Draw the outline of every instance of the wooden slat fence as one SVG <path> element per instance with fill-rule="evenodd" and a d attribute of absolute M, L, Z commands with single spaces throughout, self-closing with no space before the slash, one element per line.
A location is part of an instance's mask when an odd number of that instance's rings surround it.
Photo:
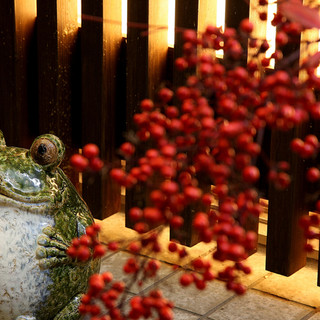
<path fill-rule="evenodd" d="M 157 88 L 169 82 L 174 87 L 180 85 L 183 77 L 173 71 L 173 60 L 182 53 L 182 32 L 175 32 L 175 48 L 167 48 L 167 28 L 156 30 L 157 25 L 167 27 L 167 16 L 169 0 L 128 0 L 128 27 L 127 38 L 122 38 L 121 23 L 121 0 L 82 0 L 82 23 L 78 25 L 77 0 L 38 1 L 34 0 L 6 0 L 0 2 L 0 126 L 9 144 L 28 148 L 37 135 L 50 132 L 61 137 L 67 148 L 67 156 L 63 167 L 77 187 L 80 188 L 78 176 L 71 172 L 67 158 L 89 141 L 99 144 L 102 158 L 108 163 L 116 160 L 116 149 L 123 140 L 125 130 L 132 130 L 132 117 L 142 99 L 153 98 Z M 304 240 L 302 232 L 297 226 L 298 218 L 307 211 L 303 203 L 304 184 L 300 162 L 284 149 L 293 136 L 300 136 L 310 129 L 300 128 L 287 134 L 272 131 L 271 146 L 271 160 L 289 160 L 292 166 L 294 184 L 288 190 L 280 191 L 269 188 L 269 216 L 267 250 L 267 270 L 289 275 L 305 265 L 306 255 L 302 248 Z M 106 175 L 83 176 L 82 194 L 97 218 L 105 218 L 120 210 L 120 188 L 114 185 Z M 206 23 L 215 23 L 217 0 L 176 0 L 175 22 L 177 31 L 187 27 L 203 32 Z M 246 1 L 226 0 L 226 26 L 237 28 L 241 19 L 249 16 L 250 6 Z M 145 200 L 146 189 L 127 191 L 126 207 Z M 191 245 L 196 241 L 190 229 L 186 233 L 185 243 Z M 185 214 L 187 228 L 191 226 L 190 212 Z M 256 221 L 251 228 L 257 228 Z"/>

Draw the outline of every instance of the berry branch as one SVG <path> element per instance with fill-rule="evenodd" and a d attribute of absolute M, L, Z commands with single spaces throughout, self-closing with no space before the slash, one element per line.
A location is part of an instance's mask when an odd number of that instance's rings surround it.
<path fill-rule="evenodd" d="M 319 26 L 320 18 L 312 6 L 302 5 L 299 0 L 278 1 L 279 10 L 271 22 L 278 30 L 276 38 L 277 48 L 270 58 L 265 56 L 269 46 L 268 40 L 252 36 L 255 26 L 249 19 L 244 19 L 237 30 L 230 28 L 223 29 L 209 25 L 200 37 L 194 30 L 188 30 L 183 33 L 183 55 L 175 60 L 175 68 L 187 75 L 185 84 L 173 90 L 164 87 L 160 89 L 156 100 L 144 99 L 140 104 L 140 111 L 132 117 L 137 130 L 128 134 L 128 141 L 121 145 L 119 153 L 127 162 L 126 168 L 113 167 L 110 171 L 110 176 L 115 182 L 124 187 L 146 186 L 150 189 L 148 206 L 142 208 L 134 207 L 129 210 L 129 215 L 139 236 L 125 247 L 132 253 L 138 255 L 145 247 L 154 253 L 160 252 L 159 235 L 165 225 L 180 231 L 166 248 L 183 260 L 189 253 L 179 242 L 185 224 L 183 213 L 193 207 L 192 226 L 204 243 L 217 243 L 211 258 L 220 261 L 230 261 L 231 265 L 219 272 L 213 269 L 211 261 L 198 258 L 191 262 L 192 270 L 186 269 L 180 280 L 182 286 L 194 285 L 200 290 L 205 288 L 207 282 L 219 278 L 225 280 L 227 289 L 242 295 L 246 289 L 239 280 L 239 275 L 251 273 L 251 269 L 245 265 L 245 260 L 257 245 L 257 233 L 246 227 L 246 220 L 251 217 L 258 218 L 262 210 L 257 183 L 260 178 L 260 171 L 256 164 L 257 157 L 263 155 L 261 148 L 261 138 L 265 129 L 269 128 L 285 132 L 308 122 L 320 120 L 320 104 L 315 93 L 320 90 L 320 80 L 316 71 L 320 61 L 319 53 L 310 56 L 300 64 L 296 52 L 285 58 L 283 51 L 288 44 L 298 44 L 302 31 Z M 91 316 L 91 320 L 150 318 L 154 311 L 159 319 L 172 319 L 173 304 L 165 299 L 158 290 L 131 299 L 128 315 L 123 312 L 125 284 L 113 281 L 109 272 L 90 278 L 88 294 L 83 297 L 80 312 Z M 103 256 L 108 249 L 97 240 L 98 227 L 94 225 L 79 239 L 74 240 L 68 251 L 69 256 L 82 261 Z M 132 275 L 131 283 L 140 282 L 155 275 L 160 267 L 157 260 L 130 258 L 123 267 L 125 273 Z M 103 166 L 97 146 L 90 144 L 83 147 L 83 155 L 73 155 L 70 163 L 78 170 L 101 170 Z M 319 154 L 320 144 L 316 135 L 309 134 L 302 139 L 295 138 L 288 147 L 303 159 L 315 159 Z M 284 161 L 273 163 L 266 161 L 270 169 L 268 176 L 269 182 L 279 189 L 286 189 L 291 182 L 290 173 L 290 164 Z M 320 199 L 316 203 L 315 214 L 303 218 L 300 223 L 304 230 L 307 239 L 320 239 L 320 234 L 311 228 L 320 226 Z M 306 171 L 306 179 L 314 185 L 320 181 L 320 170 L 315 164 Z M 260 0 L 256 9 L 262 22 L 267 19 L 267 0 Z M 120 243 L 108 243 L 109 250 L 118 250 Z M 222 49 L 224 53 L 224 60 L 216 58 L 215 52 Z M 278 67 L 274 70 L 269 68 L 272 59 Z M 248 48 L 253 52 L 246 63 Z M 305 250 L 313 250 L 312 246 L 308 243 Z M 306 77 L 299 77 L 299 72 L 304 72 Z M 211 206 L 215 199 L 217 207 Z"/>

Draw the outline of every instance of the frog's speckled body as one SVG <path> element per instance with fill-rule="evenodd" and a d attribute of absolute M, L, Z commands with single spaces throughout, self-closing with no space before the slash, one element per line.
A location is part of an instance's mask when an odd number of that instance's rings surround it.
<path fill-rule="evenodd" d="M 80 318 L 78 308 L 81 295 L 86 291 L 89 276 L 99 271 L 100 261 L 92 260 L 85 264 L 80 264 L 73 261 L 66 255 L 65 251 L 73 238 L 78 237 L 84 233 L 87 226 L 93 224 L 93 218 L 89 210 L 59 166 L 64 154 L 64 146 L 58 138 L 52 135 L 44 135 L 36 139 L 30 150 L 6 146 L 0 130 L 0 233 L 1 237 L 0 254 L 0 320 L 22 319 L 43 320 L 75 320 Z"/>

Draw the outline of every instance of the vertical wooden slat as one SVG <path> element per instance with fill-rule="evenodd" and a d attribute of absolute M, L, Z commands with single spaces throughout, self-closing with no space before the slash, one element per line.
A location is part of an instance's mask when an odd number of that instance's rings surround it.
<path fill-rule="evenodd" d="M 2 76 L 0 78 L 0 128 L 4 133 L 8 145 L 29 147 L 36 129 L 34 131 L 34 119 L 38 116 L 33 112 L 37 102 L 36 95 L 36 83 L 35 78 L 36 72 L 35 49 L 34 40 L 35 32 L 36 0 L 13 0 L 11 1 L 1 1 L 0 6 L 0 11 L 2 14 L 0 24 L 0 73 Z"/>
<path fill-rule="evenodd" d="M 183 34 L 182 30 L 187 29 L 192 29 L 197 31 L 198 24 L 199 2 L 191 0 L 176 0 L 175 15 L 175 23 L 176 31 L 175 35 L 174 52 L 174 60 L 182 56 L 183 52 Z M 186 74 L 183 72 L 179 72 L 175 71 L 173 74 L 173 85 L 175 88 L 185 83 Z"/>
<path fill-rule="evenodd" d="M 128 0 L 128 24 L 127 47 L 127 130 L 131 131 L 134 127 L 132 120 L 134 113 L 139 111 L 139 102 L 143 99 L 148 98 L 152 99 L 156 97 L 156 93 L 165 77 L 166 67 L 166 59 L 168 47 L 167 42 L 168 0 L 159 1 L 155 0 L 150 1 L 144 0 Z M 146 205 L 148 191 L 146 187 L 139 185 L 132 189 L 127 189 L 126 194 L 126 226 L 133 227 L 127 213 L 132 206 L 138 206 L 142 207 Z"/>
<path fill-rule="evenodd" d="M 249 6 L 248 2 L 244 1 L 232 0 L 226 0 L 226 11 L 225 9 L 226 14 L 225 21 L 226 27 L 233 28 L 238 28 L 240 23 L 242 19 L 250 17 L 249 16 Z"/>
<path fill-rule="evenodd" d="M 176 0 L 175 21 L 176 33 L 175 33 L 174 56 L 174 60 L 183 55 L 183 30 L 190 29 L 198 31 L 199 11 L 199 2 L 190 0 Z M 197 208 L 188 206 L 181 214 L 184 220 L 184 224 L 181 230 L 170 229 L 170 238 L 173 239 L 179 240 L 181 244 L 191 246 L 199 242 L 198 235 L 192 228 L 192 220 Z M 173 71 L 173 84 L 174 88 L 185 84 L 186 76 L 186 72 L 181 72 Z"/>
<path fill-rule="evenodd" d="M 58 0 L 54 1 L 37 1 L 38 27 L 38 57 L 39 79 L 39 130 L 41 134 L 50 132 L 59 136 L 66 146 L 66 156 L 62 167 L 74 183 L 78 183 L 78 176 L 73 172 L 68 164 L 68 159 L 71 154 L 78 150 L 73 147 L 72 132 L 74 125 L 72 118 L 72 113 L 80 111 L 72 109 L 71 70 L 76 44 L 78 31 L 77 16 L 77 0 Z"/>
<path fill-rule="evenodd" d="M 117 89 L 116 84 L 119 83 L 117 72 L 118 57 L 122 38 L 121 31 L 121 1 L 115 0 L 82 0 L 82 11 L 83 17 L 81 35 L 82 67 L 82 145 L 90 142 L 95 143 L 100 147 L 102 159 L 108 164 L 115 160 L 115 144 L 117 124 L 115 120 L 116 113 L 116 109 L 123 107 L 117 104 Z M 96 218 L 103 219 L 120 210 L 120 188 L 111 181 L 107 172 L 93 176 L 92 174 L 84 175 L 83 188 L 83 196 Z M 125 92 L 125 86 L 121 89 Z"/>

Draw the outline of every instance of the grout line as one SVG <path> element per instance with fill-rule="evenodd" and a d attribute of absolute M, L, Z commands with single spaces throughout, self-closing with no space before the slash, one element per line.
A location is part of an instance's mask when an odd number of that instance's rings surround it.
<path fill-rule="evenodd" d="M 139 292 L 139 294 L 143 294 L 153 288 L 158 286 L 161 283 L 173 276 L 181 270 L 181 268 L 179 268 L 177 269 L 160 279 L 150 285 Z"/>
<path fill-rule="evenodd" d="M 274 274 L 271 272 L 269 272 L 267 273 L 260 278 L 259 278 L 249 285 L 248 286 L 247 288 L 250 289 L 254 289 L 253 287 L 260 283 L 268 278 Z M 254 290 L 261 291 L 257 289 L 256 289 Z"/>
<path fill-rule="evenodd" d="M 302 316 L 304 317 L 298 320 L 307 320 L 314 316 L 317 312 L 318 311 L 314 310 L 312 311 L 306 315 L 304 316 Z"/>
<path fill-rule="evenodd" d="M 238 296 L 238 295 L 235 294 L 231 296 L 224 301 L 219 304 L 205 313 L 202 317 L 197 320 L 200 320 L 205 319 L 210 315 L 227 304 Z M 270 272 L 269 273 L 265 275 L 258 279 L 248 286 L 248 289 L 251 289 L 252 287 L 266 279 L 265 278 L 273 274 Z M 257 291 L 259 291 L 258 289 Z"/>
<path fill-rule="evenodd" d="M 231 296 L 222 302 L 217 305 L 213 308 L 209 310 L 198 319 L 198 320 L 202 320 L 207 318 L 210 315 L 227 304 L 232 300 L 236 298 L 238 296 L 235 294 Z"/>

